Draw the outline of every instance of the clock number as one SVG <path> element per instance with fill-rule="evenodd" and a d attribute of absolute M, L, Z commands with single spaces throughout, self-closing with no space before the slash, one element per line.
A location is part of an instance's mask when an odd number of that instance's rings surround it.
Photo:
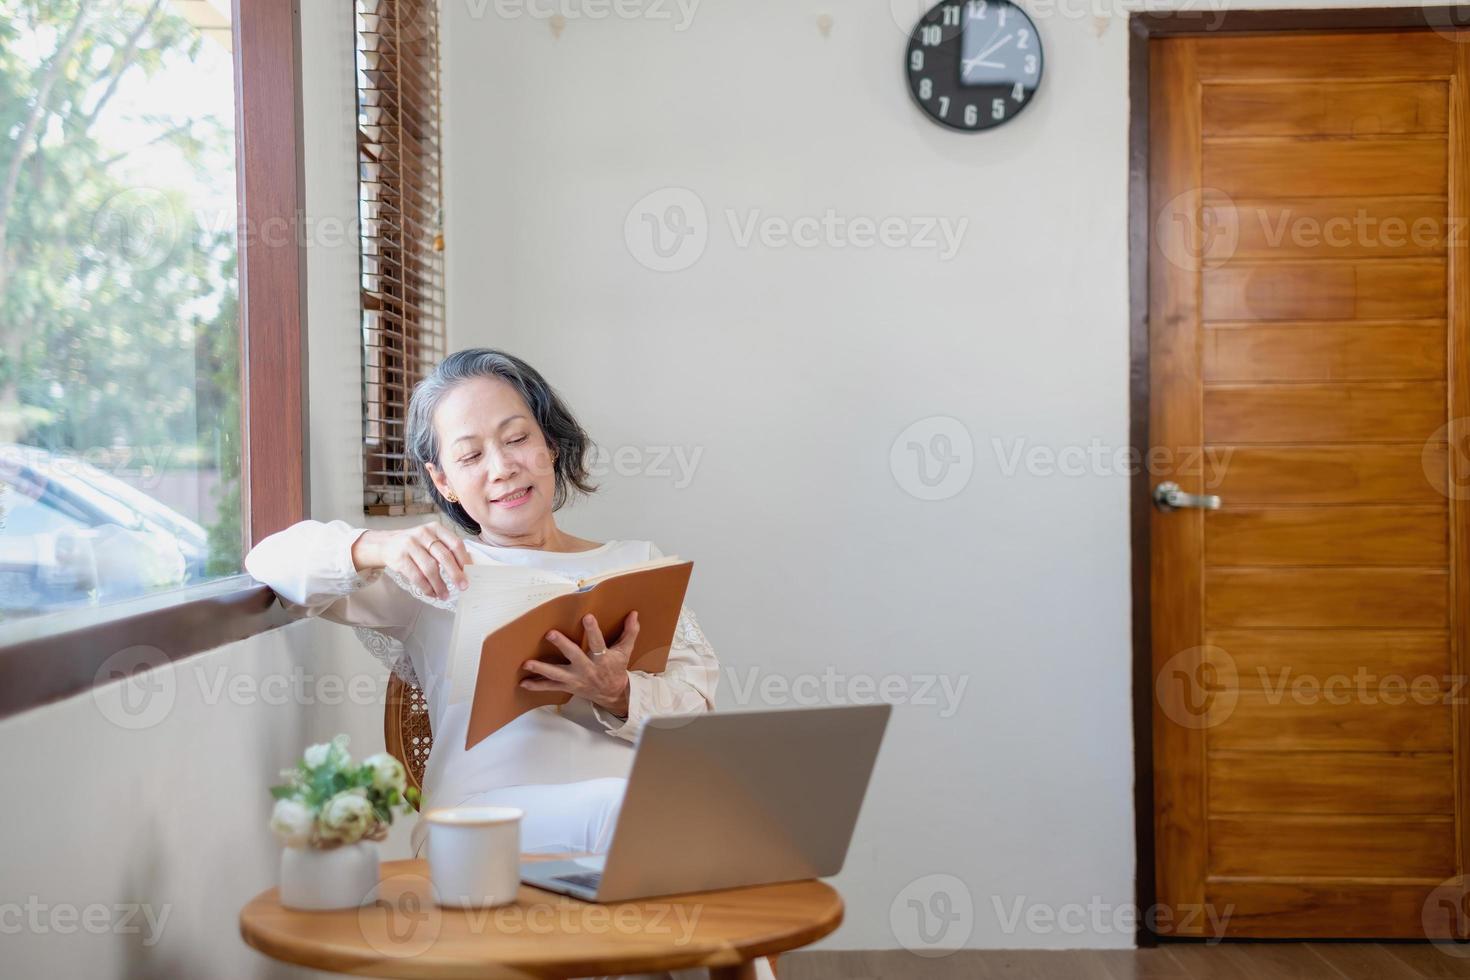
<path fill-rule="evenodd" d="M 958 26 L 960 22 L 960 9 L 958 5 L 947 5 L 942 8 L 942 23 L 946 26 Z"/>
<path fill-rule="evenodd" d="M 947 117 L 947 112 L 949 107 L 950 99 L 946 96 L 939 96 L 939 113 L 940 117 Z"/>
<path fill-rule="evenodd" d="M 987 7 L 987 0 L 970 0 L 967 4 L 967 14 L 970 19 L 984 20 Z"/>
<path fill-rule="evenodd" d="M 1007 7 L 1003 6 L 999 8 L 998 15 L 998 25 L 1000 28 L 1004 28 L 1006 21 L 1007 11 Z"/>
<path fill-rule="evenodd" d="M 1023 97 L 1023 89 L 1021 83 L 1017 82 L 1013 87 L 1011 99 L 1018 102 L 1022 101 Z"/>
<path fill-rule="evenodd" d="M 1017 39 L 1017 49 L 1027 49 L 1029 46 L 1030 31 L 1023 28 L 1017 32 L 1018 41 Z"/>
<path fill-rule="evenodd" d="M 1005 111 L 1004 100 L 1000 98 L 992 99 L 991 115 L 993 120 L 1002 120 L 1005 115 Z"/>
<path fill-rule="evenodd" d="M 1028 75 L 1034 75 L 1037 70 L 1037 63 L 1035 55 L 1027 54 L 1024 60 L 1024 72 Z"/>
<path fill-rule="evenodd" d="M 966 105 L 964 113 L 964 123 L 968 126 L 975 126 L 978 121 L 978 111 L 976 105 Z"/>
<path fill-rule="evenodd" d="M 942 39 L 942 30 L 940 26 L 936 25 L 926 25 L 921 28 L 921 43 L 925 46 L 935 46 L 939 45 Z"/>
<path fill-rule="evenodd" d="M 920 79 L 918 90 L 920 98 L 924 100 L 930 99 L 933 94 L 933 84 L 931 79 L 927 78 Z"/>
<path fill-rule="evenodd" d="M 910 55 L 910 71 L 919 71 L 923 69 L 925 59 L 923 50 L 913 50 Z"/>

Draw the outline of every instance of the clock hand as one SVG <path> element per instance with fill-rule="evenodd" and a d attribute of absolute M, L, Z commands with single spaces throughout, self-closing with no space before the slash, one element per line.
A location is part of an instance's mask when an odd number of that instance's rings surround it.
<path fill-rule="evenodd" d="M 962 59 L 962 67 L 965 75 L 970 74 L 972 69 L 976 67 L 984 67 L 998 69 L 1002 69 L 1006 66 L 1002 63 L 983 60 L 981 56 L 977 55 L 976 57 L 969 59 Z"/>
<path fill-rule="evenodd" d="M 975 56 L 976 60 L 982 59 L 987 55 L 994 51 L 1008 42 L 1015 36 L 1013 32 L 990 46 Z"/>

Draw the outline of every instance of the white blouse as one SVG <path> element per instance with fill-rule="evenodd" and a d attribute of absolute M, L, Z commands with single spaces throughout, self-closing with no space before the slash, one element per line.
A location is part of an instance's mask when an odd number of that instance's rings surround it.
<path fill-rule="evenodd" d="M 352 560 L 351 547 L 364 530 L 337 520 L 326 524 L 308 519 L 261 540 L 244 559 L 247 572 L 274 590 L 283 606 L 297 616 L 319 616 L 355 627 L 359 638 L 388 668 L 426 691 L 434 740 L 424 779 L 424 806 L 456 806 L 475 794 L 508 786 L 572 782 L 608 776 L 627 777 L 638 729 L 648 716 L 696 713 L 713 708 L 720 666 L 689 608 L 682 608 L 666 668 L 661 674 L 630 671 L 629 712 L 625 721 L 576 696 L 563 707 L 543 706 L 529 711 L 468 750 L 464 749 L 470 703 L 448 704 L 448 676 L 455 586 L 448 602 L 424 594 L 393 573 L 356 571 Z M 612 541 L 589 551 L 568 553 L 493 546 L 466 537 L 465 542 L 476 565 L 528 565 L 579 578 L 661 556 L 650 541 Z M 616 630 L 616 624 L 600 624 L 606 631 Z"/>

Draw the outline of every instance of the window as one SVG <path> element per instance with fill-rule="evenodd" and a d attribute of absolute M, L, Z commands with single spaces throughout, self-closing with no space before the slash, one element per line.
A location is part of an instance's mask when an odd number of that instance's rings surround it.
<path fill-rule="evenodd" d="M 0 620 L 0 718 L 277 627 L 288 621 L 269 589 L 233 571 L 243 546 L 302 518 L 305 508 L 303 255 L 300 234 L 287 234 L 303 212 L 298 0 L 83 0 L 0 0 L 0 123 L 9 138 L 0 155 L 0 185 L 23 208 L 0 211 L 0 238 L 11 251 L 0 296 L 0 419 L 9 427 L 41 426 L 49 441 L 10 442 L 0 458 L 0 589 L 17 605 L 51 589 L 66 593 L 46 616 L 8 610 Z M 161 192 L 171 207 L 128 206 L 129 198 L 82 211 L 117 168 Z M 135 124 L 157 124 L 158 91 L 171 124 L 103 153 L 128 127 L 109 116 L 131 105 Z M 161 295 L 192 297 L 170 306 L 128 262 L 169 281 Z M 149 448 L 126 441 L 150 425 L 174 437 Z M 188 151 L 155 171 L 137 161 L 182 147 Z M 11 305 L 12 270 L 18 269 L 27 305 Z M 47 360 L 33 348 L 45 336 L 59 337 Z M 143 330 L 139 338 L 116 337 L 116 322 Z M 39 272 L 28 253 L 39 250 L 54 264 Z M 112 436 L 106 447 L 85 441 L 99 428 Z M 161 336 L 172 357 L 137 363 L 156 354 Z M 83 148 L 94 165 L 67 167 Z M 159 415 L 138 424 L 141 403 Z M 43 334 L 61 324 L 71 333 Z M 129 414 L 106 416 L 118 404 Z"/>
<path fill-rule="evenodd" d="M 152 593 L 238 573 L 244 544 L 241 499 L 241 393 L 234 65 L 229 0 L 0 0 L 0 115 L 5 131 L 0 167 L 0 622 Z"/>
<path fill-rule="evenodd" d="M 445 353 L 442 256 L 439 111 L 440 67 L 436 0 L 357 0 L 357 76 L 359 115 L 359 184 L 362 285 L 361 295 L 363 364 L 365 513 L 375 515 L 426 513 L 432 508 L 415 482 L 406 451 L 407 403 L 414 384 L 434 367 Z"/>

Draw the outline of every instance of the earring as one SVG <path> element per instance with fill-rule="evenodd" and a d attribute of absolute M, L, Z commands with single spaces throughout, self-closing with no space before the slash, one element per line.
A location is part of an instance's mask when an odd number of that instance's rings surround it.
<path fill-rule="evenodd" d="M 458 503 L 459 499 L 456 494 L 450 493 L 446 494 L 446 498 L 449 502 L 454 503 Z"/>

